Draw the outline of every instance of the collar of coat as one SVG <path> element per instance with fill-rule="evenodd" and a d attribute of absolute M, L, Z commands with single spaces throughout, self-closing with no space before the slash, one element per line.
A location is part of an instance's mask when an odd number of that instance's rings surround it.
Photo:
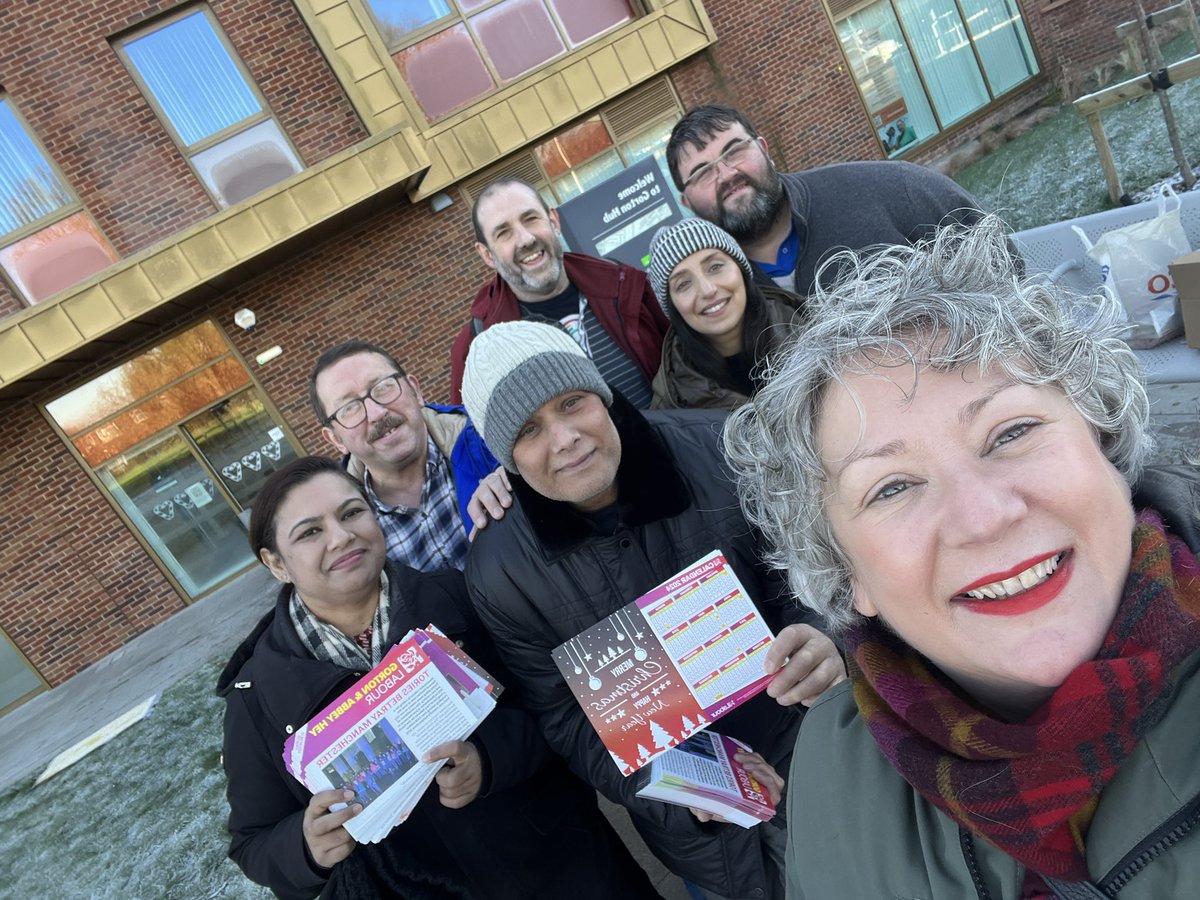
<path fill-rule="evenodd" d="M 568 279 L 584 296 L 593 301 L 618 297 L 624 291 L 629 291 L 635 279 L 629 276 L 636 275 L 644 279 L 644 275 L 638 270 L 628 269 L 608 260 L 566 251 L 563 257 L 563 263 Z M 471 315 L 482 319 L 485 326 L 521 317 L 518 298 L 506 281 L 498 274 L 481 286 L 471 307 Z M 639 295 L 642 289 L 640 283 L 636 288 Z"/>
<path fill-rule="evenodd" d="M 691 494 L 671 455 L 651 423 L 614 389 L 609 412 L 621 440 L 621 459 L 617 471 L 618 503 L 622 525 L 633 528 L 681 514 L 691 505 Z M 524 512 L 547 560 L 552 561 L 574 550 L 596 533 L 589 520 L 564 501 L 551 500 L 533 490 L 518 474 L 511 479 Z"/>

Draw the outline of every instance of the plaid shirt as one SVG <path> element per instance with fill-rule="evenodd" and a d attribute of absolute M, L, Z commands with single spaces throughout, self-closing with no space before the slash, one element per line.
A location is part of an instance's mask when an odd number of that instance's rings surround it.
<path fill-rule="evenodd" d="M 429 437 L 427 444 L 425 479 L 419 506 L 415 509 L 402 506 L 388 506 L 380 500 L 373 489 L 369 471 L 364 473 L 364 487 L 387 541 L 387 554 L 392 560 L 422 571 L 430 571 L 449 568 L 463 570 L 468 546 L 467 536 L 464 529 L 449 461 Z"/>

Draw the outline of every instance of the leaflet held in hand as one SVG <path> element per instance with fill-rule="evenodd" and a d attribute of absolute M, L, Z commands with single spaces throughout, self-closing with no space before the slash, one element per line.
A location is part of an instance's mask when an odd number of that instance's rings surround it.
<path fill-rule="evenodd" d="M 432 626 L 412 632 L 385 655 L 379 664 L 285 741 L 283 757 L 287 769 L 313 793 L 336 788 L 353 790 L 364 810 L 346 823 L 346 829 L 359 843 L 375 843 L 407 818 L 445 761 L 425 764 L 420 759 L 429 749 L 451 740 L 465 740 L 494 707 L 502 688 L 472 659 Z"/>
<path fill-rule="evenodd" d="M 628 775 L 763 690 L 771 678 L 764 673 L 764 656 L 774 637 L 724 556 L 716 550 L 553 651 L 557 666 L 623 775 Z"/>
<path fill-rule="evenodd" d="M 747 745 L 735 739 L 706 730 L 692 736 L 678 746 L 657 757 L 637 774 L 638 782 L 637 796 L 703 810 L 721 817 L 747 829 L 775 816 L 775 806 L 766 788 L 734 757 L 738 750 L 751 750 Z"/>

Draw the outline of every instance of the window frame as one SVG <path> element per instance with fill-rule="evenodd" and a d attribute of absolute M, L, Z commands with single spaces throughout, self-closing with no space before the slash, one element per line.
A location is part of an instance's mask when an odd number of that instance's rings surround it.
<path fill-rule="evenodd" d="M 993 90 L 991 78 L 984 65 L 960 0 L 950 0 L 957 12 L 989 99 L 986 103 L 946 125 L 934 102 L 924 68 L 912 49 L 912 42 L 906 25 L 898 10 L 896 0 L 821 0 L 837 48 L 844 60 L 864 112 L 865 121 L 884 159 L 903 159 L 930 149 L 994 111 L 999 104 L 1047 77 L 1035 36 L 1030 28 L 1024 2 L 1012 0 L 1019 13 L 1037 68 L 1030 76 L 998 94 Z M 892 11 L 938 130 L 926 140 L 919 140 L 906 145 L 893 154 L 889 153 L 871 119 L 866 97 L 855 73 L 849 53 L 838 32 L 839 23 L 878 2 L 886 3 Z"/>
<path fill-rule="evenodd" d="M 211 7 L 206 3 L 195 3 L 177 7 L 162 15 L 110 36 L 109 43 L 141 94 L 189 167 L 197 181 L 218 209 L 226 209 L 237 204 L 228 204 L 211 188 L 194 161 L 195 157 L 267 121 L 273 122 L 286 145 L 300 165 L 300 172 L 306 168 L 306 163 L 277 116 Z M 163 106 L 128 54 L 126 45 L 140 38 L 164 29 L 197 13 L 204 16 L 245 84 L 259 102 L 260 111 L 191 144 L 185 142 Z"/>
<path fill-rule="evenodd" d="M 564 50 L 518 75 L 506 80 L 500 76 L 493 61 L 471 25 L 472 19 L 508 1 L 504 0 L 486 0 L 467 12 L 462 11 L 456 0 L 445 0 L 452 10 L 449 14 L 406 33 L 402 39 L 394 43 L 388 41 L 380 19 L 369 0 L 351 0 L 360 4 L 367 21 L 371 24 L 394 66 L 396 54 L 459 24 L 463 26 L 493 82 L 492 89 L 451 110 L 436 116 L 427 115 L 412 88 L 400 72 L 400 77 L 420 112 L 429 123 L 441 122 L 462 112 L 488 97 L 515 84 L 587 45 L 610 34 L 615 30 L 646 14 L 643 4 L 637 0 L 624 0 L 630 10 L 630 19 L 591 36 L 579 44 L 573 44 L 552 0 L 541 0 L 562 43 Z"/>
<path fill-rule="evenodd" d="M 11 93 L 0 86 L 0 103 L 6 103 L 13 116 L 54 176 L 63 190 L 71 198 L 68 202 L 28 224 L 0 234 L 0 249 L 6 249 L 54 225 L 80 213 L 87 215 L 112 259 L 111 265 L 120 260 L 120 256 L 112 245 L 104 231 L 78 195 L 52 155 L 48 151 L 36 131 L 29 124 Z M 26 309 L 36 307 L 50 298 L 34 300 L 23 291 L 4 266 L 0 265 L 0 279 L 17 301 Z"/>
<path fill-rule="evenodd" d="M 233 359 L 248 373 L 248 383 L 223 394 L 167 428 L 178 428 L 182 422 L 247 389 L 256 391 L 266 410 L 283 430 L 286 439 L 298 456 L 311 452 L 297 435 L 251 366 L 214 315 L 202 315 L 159 333 L 108 359 L 100 366 L 79 377 L 60 382 L 52 392 L 44 392 L 36 403 L 38 411 L 78 466 L 153 564 L 186 606 L 191 606 L 250 571 L 252 565 L 214 584 L 193 598 L 104 484 L 97 472 L 103 465 L 92 466 L 75 444 L 75 438 L 114 419 L 132 406 L 145 401 L 151 394 L 146 395 L 69 435 L 49 408 L 50 404 L 109 371 L 113 370 L 203 323 L 210 323 L 222 339 L 226 349 L 206 362 L 159 386 L 153 393 L 160 393 L 221 361 Z M 233 501 L 218 477 L 213 482 L 225 502 Z"/>
<path fill-rule="evenodd" d="M 594 117 L 600 118 L 612 142 L 610 147 L 578 162 L 560 176 L 564 177 L 578 166 L 585 165 L 611 150 L 615 150 L 625 169 L 631 164 L 622 148 L 641 135 L 667 124 L 676 122 L 684 115 L 684 107 L 671 80 L 665 77 L 648 82 L 642 87 L 596 110 L 586 113 L 539 139 L 501 163 L 491 167 L 461 183 L 460 189 L 468 207 L 472 207 L 478 194 L 491 180 L 512 175 L 529 181 L 552 208 L 573 198 L 560 198 L 552 179 L 539 161 L 535 147 L 553 140 L 557 135 L 576 127 Z M 614 115 L 619 115 L 622 105 L 637 102 L 660 86 L 666 87 L 669 103 L 660 101 L 657 108 L 635 128 L 623 128 L 613 123 Z M 535 171 L 536 178 L 530 177 Z"/>

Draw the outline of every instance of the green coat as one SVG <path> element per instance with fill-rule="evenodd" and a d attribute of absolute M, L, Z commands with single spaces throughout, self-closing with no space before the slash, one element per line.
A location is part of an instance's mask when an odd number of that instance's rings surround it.
<path fill-rule="evenodd" d="M 1017 900 L 1024 868 L 980 837 L 964 842 L 959 826 L 906 783 L 880 751 L 856 709 L 849 681 L 826 693 L 805 716 L 788 783 L 789 847 L 787 861 L 787 900 L 867 900 L 898 898 L 929 900 Z M 1143 739 L 1104 792 L 1087 838 L 1087 863 L 1094 882 L 1101 887 L 1127 880 L 1118 900 L 1164 900 L 1200 896 L 1200 680 L 1200 650 L 1179 666 L 1179 689 L 1165 718 Z M 1190 820 L 1192 831 L 1138 869 L 1130 864 L 1147 846 L 1170 832 L 1180 819 Z M 973 856 L 986 893 L 973 878 L 968 861 Z"/>

